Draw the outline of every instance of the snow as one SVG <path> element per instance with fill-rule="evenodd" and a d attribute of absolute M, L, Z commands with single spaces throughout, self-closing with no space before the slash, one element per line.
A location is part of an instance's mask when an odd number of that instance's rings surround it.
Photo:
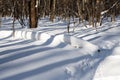
<path fill-rule="evenodd" d="M 89 26 L 88 28 L 84 28 L 82 24 L 76 24 L 78 23 L 74 24 L 79 26 L 75 28 L 75 32 L 73 32 L 73 24 L 71 24 L 70 32 L 68 35 L 66 28 L 66 22 L 64 21 L 58 21 L 57 19 L 53 22 L 48 21 L 48 19 L 41 19 L 39 22 L 39 27 L 36 29 L 26 29 L 28 28 L 21 29 L 20 25 L 16 20 L 15 24 L 16 28 L 15 35 L 13 38 L 11 29 L 12 22 L 11 18 L 7 17 L 2 19 L 2 26 L 0 29 L 0 80 L 120 80 L 120 71 L 119 73 L 120 65 L 120 33 L 120 17 L 116 18 L 116 22 L 114 23 L 108 22 L 104 22 L 102 26 L 98 26 L 97 31 L 93 28 Z"/>
<path fill-rule="evenodd" d="M 120 47 L 120 46 L 116 47 L 115 47 L 112 54 L 114 55 L 118 55 L 119 57 L 120 53 L 119 55 Z M 120 44 L 119 43 L 119 45 L 120 45 Z"/>
<path fill-rule="evenodd" d="M 107 10 L 103 11 L 102 10 L 101 15 L 103 15 L 109 11 Z"/>

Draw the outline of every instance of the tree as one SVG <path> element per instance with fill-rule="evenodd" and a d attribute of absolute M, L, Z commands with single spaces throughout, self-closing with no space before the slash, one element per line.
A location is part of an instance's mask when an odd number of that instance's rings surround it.
<path fill-rule="evenodd" d="M 58 19 L 67 20 L 68 22 L 68 26 L 70 23 L 71 18 L 72 18 L 74 22 L 74 18 L 79 18 L 79 22 L 82 23 L 83 23 L 84 26 L 87 27 L 85 22 L 89 22 L 89 25 L 93 25 L 93 27 L 97 27 L 96 23 L 98 23 L 102 22 L 101 15 L 101 13 L 106 12 L 104 16 L 108 17 L 112 17 L 113 22 L 114 21 L 116 16 L 120 15 L 120 0 L 87 0 L 0 0 L 0 14 L 3 16 L 11 16 L 16 18 L 20 23 L 22 26 L 25 22 L 24 23 L 24 18 L 28 19 L 29 17 L 29 27 L 32 28 L 37 28 L 38 18 L 49 16 L 49 18 L 52 22 L 56 16 L 60 18 Z M 15 2 L 15 6 L 14 4 Z M 68 27 L 69 29 L 69 26 Z"/>
<path fill-rule="evenodd" d="M 55 13 L 56 5 L 56 0 L 49 0 L 51 1 L 50 4 L 50 8 L 51 12 L 50 17 L 50 19 L 52 22 L 55 17 Z"/>
<path fill-rule="evenodd" d="M 2 17 L 2 13 L 0 13 L 0 26 L 1 28 Z M 0 6 L 0 12 L 2 12 L 2 6 Z M 0 0 L 0 5 L 2 5 L 2 2 Z"/>
<path fill-rule="evenodd" d="M 29 24 L 30 28 L 36 28 L 38 23 L 38 17 L 37 6 L 39 5 L 36 4 L 36 0 L 30 0 L 29 3 Z"/>

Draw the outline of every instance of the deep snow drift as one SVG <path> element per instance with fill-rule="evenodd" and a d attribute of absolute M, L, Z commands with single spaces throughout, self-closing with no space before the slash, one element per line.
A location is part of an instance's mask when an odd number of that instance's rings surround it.
<path fill-rule="evenodd" d="M 89 26 L 86 28 L 81 24 L 79 24 L 79 26 L 75 28 L 75 32 L 73 32 L 73 24 L 71 24 L 70 33 L 68 34 L 66 30 L 66 23 L 63 21 L 55 21 L 54 23 L 50 22 L 46 19 L 42 19 L 39 23 L 40 28 L 39 26 L 37 29 L 20 29 L 20 26 L 17 21 L 15 25 L 17 29 L 15 33 L 15 37 L 12 37 L 11 24 L 11 18 L 3 19 L 2 26 L 0 29 L 0 80 L 120 80 L 120 71 L 119 73 L 120 65 L 120 21 L 119 16 L 116 21 L 116 22 L 112 23 L 108 21 L 109 22 L 104 22 L 103 25 L 98 27 L 97 31 L 93 28 Z M 97 50 L 100 49 L 100 52 Z M 75 24 L 78 25 L 78 23 Z"/>

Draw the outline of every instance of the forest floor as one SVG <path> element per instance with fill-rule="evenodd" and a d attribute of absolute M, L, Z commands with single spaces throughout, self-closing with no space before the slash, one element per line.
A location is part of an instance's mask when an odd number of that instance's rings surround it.
<path fill-rule="evenodd" d="M 15 24 L 16 29 L 14 38 L 12 35 L 12 29 L 11 31 L 12 22 L 11 18 L 3 18 L 2 21 L 2 25 L 0 29 L 0 80 L 120 80 L 120 26 L 120 17 L 118 17 L 114 23 L 113 23 L 108 20 L 104 21 L 102 25 L 103 26 L 98 26 L 96 32 L 96 29 L 90 26 L 87 27 L 89 28 L 84 27 L 82 24 L 76 23 L 77 26 L 73 32 L 73 28 L 74 24 L 70 24 L 70 33 L 67 33 L 66 25 L 66 21 L 61 21 L 55 20 L 54 22 L 50 22 L 46 17 L 46 19 L 42 19 L 39 21 L 38 28 L 35 29 L 21 28 L 20 24 L 16 21 Z"/>

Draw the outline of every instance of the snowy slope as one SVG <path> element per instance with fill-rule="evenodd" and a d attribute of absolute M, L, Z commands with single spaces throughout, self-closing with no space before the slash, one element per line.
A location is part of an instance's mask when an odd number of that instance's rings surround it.
<path fill-rule="evenodd" d="M 71 23 L 70 33 L 68 34 L 66 30 L 66 23 L 61 21 L 55 21 L 54 23 L 50 22 L 46 19 L 39 21 L 39 27 L 36 29 L 19 29 L 20 27 L 18 23 L 16 21 L 17 30 L 15 33 L 15 37 L 12 37 L 12 33 L 10 25 L 9 25 L 11 20 L 8 17 L 8 21 L 4 20 L 3 21 L 2 27 L 0 30 L 0 80 L 120 80 L 120 71 L 119 73 L 120 65 L 120 33 L 120 21 L 119 17 L 115 23 L 106 22 L 100 27 L 98 27 L 98 31 L 91 27 L 85 28 L 81 26 L 83 25 L 79 25 L 79 27 L 76 27 L 75 32 L 73 32 L 73 25 Z M 100 49 L 100 52 L 98 52 L 98 49 Z M 9 27 L 9 29 L 7 28 L 5 27 Z"/>
<path fill-rule="evenodd" d="M 11 37 L 12 38 L 7 38 L 2 40 L 2 37 L 1 40 L 1 46 L 0 44 L 1 51 L 0 56 L 1 60 L 0 61 L 0 75 L 1 73 L 0 79 L 5 80 L 19 80 L 17 79 L 24 80 L 22 79 L 29 80 L 37 80 L 41 79 L 46 80 L 64 80 L 68 78 L 68 74 L 66 72 L 66 65 L 76 63 L 74 62 L 78 62 L 83 59 L 84 60 L 86 60 L 87 56 L 90 57 L 92 56 L 86 53 L 89 53 L 81 50 L 83 49 L 77 49 L 73 47 L 72 47 L 68 44 L 61 42 L 55 41 L 56 43 L 55 42 L 54 44 L 54 40 L 48 41 L 50 40 L 45 41 L 45 42 L 40 40 L 40 41 L 33 40 L 29 39 L 24 40 L 20 39 L 15 39 Z"/>

